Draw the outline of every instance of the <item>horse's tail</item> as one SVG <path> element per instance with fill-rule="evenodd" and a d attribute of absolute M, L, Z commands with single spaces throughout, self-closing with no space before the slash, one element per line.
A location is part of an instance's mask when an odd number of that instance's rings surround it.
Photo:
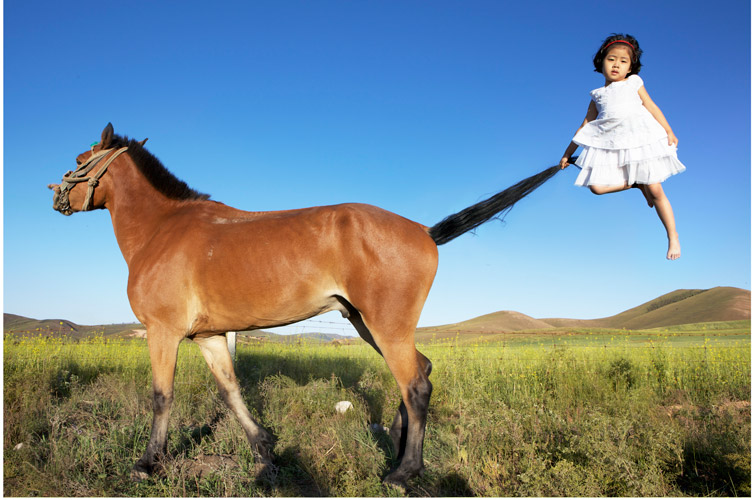
<path fill-rule="evenodd" d="M 520 182 L 489 198 L 447 217 L 429 229 L 428 233 L 438 245 L 444 244 L 494 218 L 501 212 L 510 210 L 515 203 L 529 194 L 559 171 L 562 168 L 558 165 L 549 168 Z"/>

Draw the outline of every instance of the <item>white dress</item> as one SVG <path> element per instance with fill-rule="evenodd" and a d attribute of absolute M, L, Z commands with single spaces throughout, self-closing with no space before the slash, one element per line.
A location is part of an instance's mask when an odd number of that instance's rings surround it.
<path fill-rule="evenodd" d="M 575 163 L 581 170 L 575 182 L 579 186 L 601 185 L 612 186 L 616 185 L 650 184 L 662 182 L 672 175 L 682 172 L 686 168 L 677 158 L 676 146 L 668 145 L 666 131 L 643 105 L 638 93 L 644 82 L 638 75 L 631 75 L 627 79 L 593 90 L 590 94 L 598 110 L 598 116 L 579 130 L 573 138 L 573 142 L 584 148 Z"/>

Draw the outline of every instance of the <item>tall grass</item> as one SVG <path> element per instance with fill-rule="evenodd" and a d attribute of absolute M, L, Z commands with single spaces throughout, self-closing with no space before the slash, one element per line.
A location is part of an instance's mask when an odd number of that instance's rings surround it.
<path fill-rule="evenodd" d="M 387 433 L 370 424 L 389 425 L 399 402 L 396 386 L 382 359 L 365 344 L 337 347 L 307 343 L 239 345 L 236 368 L 247 402 L 254 416 L 277 436 L 275 470 L 263 470 L 254 460 L 238 422 L 225 408 L 195 344 L 182 344 L 176 377 L 176 397 L 171 418 L 167 460 L 163 472 L 139 484 L 129 481 L 130 469 L 146 448 L 151 424 L 151 374 L 146 342 L 94 338 L 84 342 L 6 336 L 4 344 L 4 495 L 11 496 L 395 496 L 403 493 L 382 485 L 380 479 L 396 462 Z M 587 332 L 555 342 L 428 343 L 418 348 L 434 362 L 433 389 L 425 443 L 426 475 L 413 481 L 407 494 L 415 496 L 630 496 L 750 495 L 750 342 L 705 340 L 685 348 L 667 340 L 636 345 L 627 336 L 591 342 Z M 334 404 L 347 399 L 355 406 L 343 416 L 335 413 Z"/>

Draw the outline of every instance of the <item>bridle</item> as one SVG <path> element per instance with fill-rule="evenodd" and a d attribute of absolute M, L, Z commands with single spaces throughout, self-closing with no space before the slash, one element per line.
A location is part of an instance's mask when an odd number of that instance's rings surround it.
<path fill-rule="evenodd" d="M 92 154 L 87 161 L 83 163 L 74 171 L 70 171 L 65 174 L 59 187 L 59 193 L 57 196 L 58 210 L 62 212 L 70 211 L 69 192 L 76 184 L 83 182 L 87 182 L 88 186 L 86 197 L 83 204 L 82 211 L 87 211 L 90 207 L 95 187 L 99 184 L 99 180 L 107 170 L 108 167 L 117 157 L 129 148 L 123 147 L 117 150 L 113 148 L 104 150 L 94 153 L 92 148 Z M 109 153 L 114 151 L 114 153 L 108 158 L 97 172 L 92 176 L 87 176 L 91 170 L 103 160 Z"/>

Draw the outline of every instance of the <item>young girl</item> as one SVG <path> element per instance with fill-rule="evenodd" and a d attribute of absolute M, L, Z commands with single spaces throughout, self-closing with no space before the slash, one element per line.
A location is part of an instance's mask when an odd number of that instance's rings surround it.
<path fill-rule="evenodd" d="M 667 232 L 668 244 L 667 259 L 674 260 L 680 257 L 680 245 L 672 208 L 660 184 L 669 177 L 685 170 L 676 153 L 678 141 L 662 112 L 649 96 L 639 75 L 641 50 L 636 39 L 628 35 L 615 34 L 605 39 L 593 60 L 595 71 L 605 76 L 605 86 L 591 91 L 591 100 L 586 116 L 560 161 L 561 169 L 570 165 L 570 158 L 579 145 L 584 147 L 575 164 L 582 169 L 574 184 L 589 187 L 592 192 L 599 195 L 634 188 L 640 189 L 650 206 L 655 208 Z"/>

